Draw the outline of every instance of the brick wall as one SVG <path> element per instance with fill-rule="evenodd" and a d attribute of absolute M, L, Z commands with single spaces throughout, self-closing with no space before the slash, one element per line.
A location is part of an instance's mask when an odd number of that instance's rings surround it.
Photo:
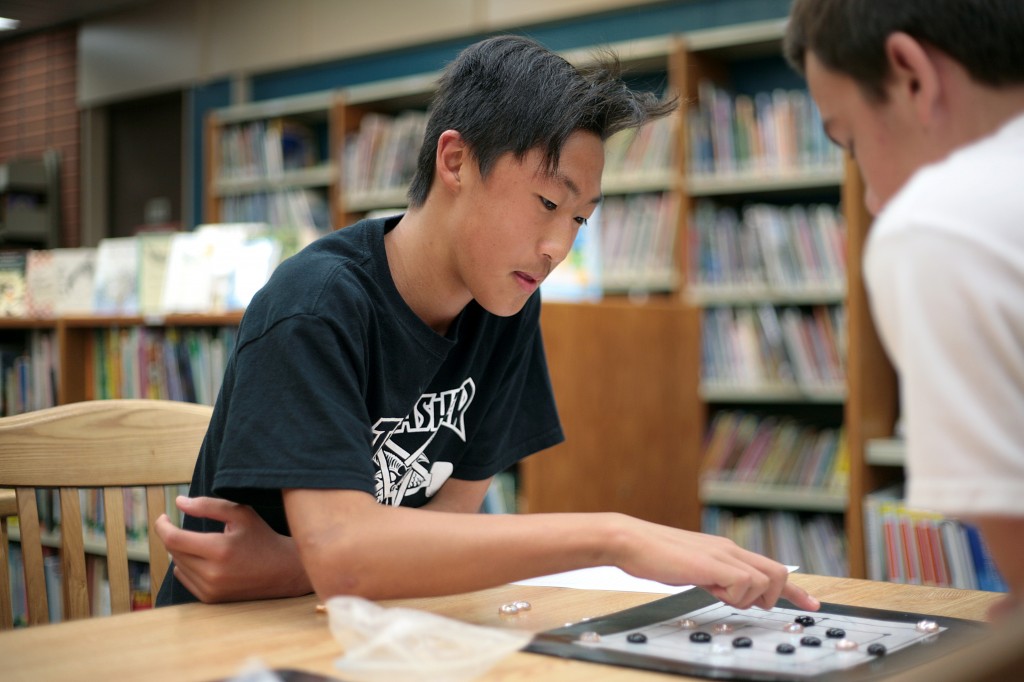
<path fill-rule="evenodd" d="M 19 157 L 39 157 L 46 149 L 55 149 L 60 153 L 61 213 L 61 246 L 80 246 L 79 113 L 76 101 L 77 55 L 77 26 L 70 26 L 0 41 L 0 162 Z"/>

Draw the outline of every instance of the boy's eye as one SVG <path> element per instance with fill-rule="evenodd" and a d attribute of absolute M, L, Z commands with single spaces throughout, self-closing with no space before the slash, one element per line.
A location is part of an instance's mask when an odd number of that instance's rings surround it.
<path fill-rule="evenodd" d="M 574 219 L 578 225 L 582 226 L 586 226 L 588 221 L 587 218 L 586 218 L 579 216 Z"/>
<path fill-rule="evenodd" d="M 547 199 L 542 196 L 538 197 L 545 209 L 549 211 L 553 211 L 557 209 L 557 205 L 551 201 Z"/>

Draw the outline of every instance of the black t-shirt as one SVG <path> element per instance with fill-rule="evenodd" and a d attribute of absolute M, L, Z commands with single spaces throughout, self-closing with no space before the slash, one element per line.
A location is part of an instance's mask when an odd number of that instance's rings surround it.
<path fill-rule="evenodd" d="M 563 440 L 539 331 L 540 295 L 534 294 L 518 314 L 504 318 L 490 314 L 471 301 L 442 337 L 417 317 L 400 296 L 391 277 L 384 246 L 384 234 L 397 223 L 393 220 L 366 220 L 323 237 L 281 265 L 246 310 L 190 487 L 190 496 L 216 496 L 252 506 L 277 533 L 289 533 L 280 490 L 287 488 L 360 490 L 373 494 L 381 504 L 422 507 L 448 477 L 482 481 L 526 456 Z M 169 572 L 157 600 L 160 605 L 196 600 Z M 184 528 L 217 533 L 224 527 L 219 522 L 186 517 Z"/>

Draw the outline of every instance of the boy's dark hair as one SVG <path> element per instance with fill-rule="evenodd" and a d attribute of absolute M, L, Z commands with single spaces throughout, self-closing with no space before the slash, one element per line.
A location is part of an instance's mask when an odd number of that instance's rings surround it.
<path fill-rule="evenodd" d="M 808 52 L 812 52 L 823 65 L 832 70 L 852 77 L 874 101 L 885 101 L 885 84 L 889 76 L 885 45 L 886 37 L 895 32 L 903 32 L 942 51 L 961 64 L 974 80 L 992 87 L 1024 83 L 1024 0 L 794 0 L 784 41 L 784 55 L 796 70 L 803 73 Z"/>
<path fill-rule="evenodd" d="M 408 194 L 410 206 L 417 207 L 425 202 L 434 177 L 437 139 L 446 130 L 458 130 L 474 155 L 482 176 L 486 177 L 499 157 L 509 151 L 521 160 L 531 149 L 542 149 L 550 171 L 557 168 L 561 150 L 572 133 L 579 130 L 592 132 L 604 139 L 621 130 L 641 125 L 650 119 L 667 114 L 675 108 L 675 101 L 663 102 L 653 93 L 633 91 L 621 80 L 618 60 L 612 54 L 591 66 L 576 67 L 531 39 L 519 36 L 505 35 L 483 40 L 466 48 L 448 67 L 442 76 L 429 114 L 424 141 L 418 156 L 416 172 Z"/>

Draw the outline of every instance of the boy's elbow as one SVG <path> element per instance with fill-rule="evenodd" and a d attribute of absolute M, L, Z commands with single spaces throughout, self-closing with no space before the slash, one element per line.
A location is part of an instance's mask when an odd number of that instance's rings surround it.
<path fill-rule="evenodd" d="M 295 536 L 296 543 L 303 566 L 314 590 L 322 601 L 334 596 L 357 596 L 369 599 L 379 598 L 372 576 L 372 571 L 359 558 L 366 555 L 367 549 L 359 547 L 359 543 L 348 537 L 334 532 L 325 534 L 321 532 Z"/>

